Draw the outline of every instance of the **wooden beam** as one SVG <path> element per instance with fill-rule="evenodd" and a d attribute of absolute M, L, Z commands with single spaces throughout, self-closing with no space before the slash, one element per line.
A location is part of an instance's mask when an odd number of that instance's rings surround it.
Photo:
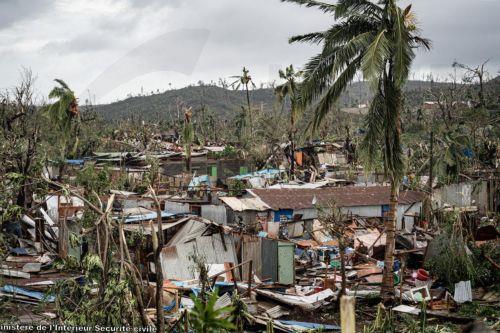
<path fill-rule="evenodd" d="M 355 298 L 352 296 L 342 296 L 340 300 L 341 327 L 341 333 L 355 333 Z"/>

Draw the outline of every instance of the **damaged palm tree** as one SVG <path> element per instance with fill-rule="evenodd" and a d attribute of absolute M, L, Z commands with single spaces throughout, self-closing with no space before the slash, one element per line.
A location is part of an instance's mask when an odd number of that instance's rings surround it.
<path fill-rule="evenodd" d="M 245 67 L 243 67 L 241 76 L 231 76 L 238 79 L 231 84 L 231 85 L 235 90 L 239 90 L 241 86 L 245 90 L 247 106 L 246 107 L 246 116 L 243 118 L 248 118 L 248 124 L 245 119 L 244 123 L 246 129 L 245 133 L 246 139 L 253 139 L 254 132 L 254 125 L 250 99 L 249 86 L 256 87 L 253 81 L 249 70 Z"/>
<path fill-rule="evenodd" d="M 291 151 L 290 156 L 291 157 L 290 164 L 290 176 L 292 179 L 295 172 L 295 136 L 297 131 L 296 126 L 299 117 L 303 110 L 302 106 L 300 102 L 299 84 L 298 80 L 302 77 L 302 71 L 294 71 L 293 65 L 289 65 L 284 71 L 280 69 L 279 74 L 280 78 L 285 80 L 286 82 L 276 87 L 274 92 L 278 97 L 279 101 L 283 104 L 286 99 L 288 98 L 290 102 L 290 128 L 289 132 L 290 150 Z"/>
<path fill-rule="evenodd" d="M 59 86 L 54 87 L 49 94 L 49 99 L 57 99 L 55 102 L 47 106 L 45 113 L 52 123 L 56 125 L 60 135 L 59 138 L 61 144 L 60 159 L 60 175 L 61 177 L 64 170 L 65 160 L 68 154 L 74 156 L 77 151 L 79 143 L 79 139 L 77 135 L 80 116 L 78 105 L 78 101 L 74 93 L 64 81 L 59 79 L 55 79 Z M 71 150 L 69 149 L 71 140 L 74 140 Z"/>
<path fill-rule="evenodd" d="M 352 82 L 357 72 L 362 71 L 364 78 L 370 82 L 375 94 L 366 119 L 367 132 L 362 145 L 368 165 L 372 165 L 381 150 L 386 174 L 391 183 L 390 211 L 385 223 L 387 235 L 385 262 L 382 287 L 382 295 L 385 300 L 391 300 L 394 296 L 393 269 L 395 242 L 395 226 L 400 182 L 404 172 L 403 152 L 401 146 L 401 114 L 403 106 L 403 88 L 407 80 L 415 54 L 415 49 L 419 47 L 430 48 L 430 41 L 420 37 L 414 14 L 410 5 L 403 9 L 396 4 L 397 0 L 382 0 L 375 2 L 365 0 L 349 1 L 345 0 L 332 4 L 309 0 L 282 0 L 320 9 L 324 12 L 333 14 L 338 22 L 326 31 L 311 33 L 290 38 L 290 42 L 322 43 L 322 52 L 312 58 L 305 66 L 305 75 L 300 95 L 304 104 L 317 104 L 312 122 L 313 128 L 317 128 L 331 110 L 348 84 Z"/>
<path fill-rule="evenodd" d="M 191 156 L 192 144 L 194 140 L 194 128 L 191 122 L 192 118 L 192 108 L 185 109 L 184 116 L 183 140 L 185 151 L 186 172 L 191 172 Z"/>

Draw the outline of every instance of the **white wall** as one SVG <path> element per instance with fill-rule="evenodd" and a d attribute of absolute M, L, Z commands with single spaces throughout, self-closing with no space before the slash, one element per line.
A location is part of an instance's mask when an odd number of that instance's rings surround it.
<path fill-rule="evenodd" d="M 398 208 L 398 212 L 397 229 L 401 231 L 402 225 L 402 218 L 404 214 L 421 213 L 422 203 L 416 203 L 413 205 L 399 205 Z M 405 230 L 409 232 L 411 232 L 412 229 L 415 222 L 413 217 L 409 216 L 405 216 Z"/>
<path fill-rule="evenodd" d="M 382 210 L 381 206 L 356 206 L 354 207 L 347 207 L 341 208 L 342 213 L 348 214 L 353 213 L 351 214 L 356 215 L 364 217 L 381 217 L 382 215 Z"/>
<path fill-rule="evenodd" d="M 363 217 L 382 217 L 382 206 L 357 206 L 355 207 L 350 207 L 340 209 L 344 213 L 350 213 Z M 419 213 L 422 207 L 422 203 L 416 203 L 412 205 L 398 205 L 397 221 L 396 226 L 397 230 L 401 230 L 402 226 L 402 218 L 404 214 L 415 213 Z M 405 219 L 405 228 L 407 231 L 411 231 L 414 223 L 414 218 L 406 216 Z"/>
<path fill-rule="evenodd" d="M 437 207 L 442 207 L 446 204 L 451 206 L 460 207 L 477 206 L 480 212 L 485 212 L 487 209 L 487 202 L 488 198 L 487 191 L 487 183 L 484 181 L 471 181 L 469 182 L 465 182 L 447 185 L 435 190 L 433 193 L 433 200 L 437 205 Z"/>

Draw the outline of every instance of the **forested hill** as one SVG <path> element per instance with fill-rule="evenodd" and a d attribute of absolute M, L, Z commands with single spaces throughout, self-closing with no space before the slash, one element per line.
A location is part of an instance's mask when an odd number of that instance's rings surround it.
<path fill-rule="evenodd" d="M 189 106 L 198 109 L 204 106 L 223 117 L 230 119 L 241 110 L 242 106 L 246 105 L 246 96 L 244 91 L 228 89 L 213 85 L 200 85 L 170 90 L 160 93 L 131 97 L 124 100 L 108 104 L 98 105 L 95 108 L 105 119 L 111 121 L 133 117 L 148 120 L 164 119 L 169 121 L 182 115 L 182 105 Z M 339 102 L 339 107 L 353 107 L 369 102 L 371 95 L 370 89 L 367 82 L 354 82 L 343 94 Z M 430 88 L 430 82 L 424 81 L 409 81 L 406 86 L 406 102 L 413 106 L 421 104 L 424 99 L 430 98 L 427 93 Z M 270 110 L 274 107 L 279 107 L 272 88 L 263 88 L 250 90 L 252 106 Z M 445 87 L 447 83 L 437 83 L 435 87 Z M 500 82 L 499 77 L 489 82 L 494 83 Z"/>

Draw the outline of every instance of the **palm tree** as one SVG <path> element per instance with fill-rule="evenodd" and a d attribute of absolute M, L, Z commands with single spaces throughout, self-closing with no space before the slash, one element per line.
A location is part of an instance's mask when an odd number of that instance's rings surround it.
<path fill-rule="evenodd" d="M 309 60 L 305 67 L 305 74 L 301 90 L 302 102 L 306 104 L 317 103 L 312 121 L 313 129 L 318 126 L 358 71 L 362 71 L 364 78 L 370 82 L 375 93 L 366 120 L 367 131 L 361 149 L 366 153 L 366 165 L 372 165 L 381 150 L 386 174 L 391 183 L 390 211 L 385 223 L 387 236 L 382 287 L 381 294 L 386 302 L 394 297 L 393 268 L 395 242 L 395 228 L 400 182 L 405 170 L 401 145 L 401 127 L 402 89 L 408 77 L 417 46 L 430 49 L 430 41 L 420 37 L 411 5 L 403 9 L 396 5 L 396 0 L 379 0 L 375 2 L 367 0 L 339 0 L 335 5 L 313 0 L 281 0 L 311 7 L 317 7 L 324 12 L 333 15 L 337 22 L 325 31 L 292 37 L 289 42 L 298 42 L 322 43 L 322 49 L 320 53 Z"/>
<path fill-rule="evenodd" d="M 73 119 L 79 115 L 78 104 L 77 99 L 74 93 L 64 81 L 59 79 L 55 79 L 59 86 L 54 87 L 49 94 L 50 99 L 57 98 L 57 101 L 49 105 L 46 112 L 50 118 L 62 131 L 67 132 L 70 128 L 72 118 Z"/>
<path fill-rule="evenodd" d="M 49 94 L 49 99 L 58 99 L 53 103 L 48 105 L 44 112 L 44 113 L 57 128 L 59 133 L 60 145 L 61 163 L 59 167 L 59 177 L 62 177 L 64 170 L 64 160 L 70 155 L 76 155 L 79 142 L 78 136 L 80 115 L 78 107 L 78 101 L 74 93 L 64 81 L 60 79 L 55 79 L 59 86 L 54 87 Z M 69 151 L 69 141 L 74 139 L 73 148 Z"/>
<path fill-rule="evenodd" d="M 253 81 L 251 76 L 249 74 L 249 70 L 243 67 L 242 74 L 241 76 L 230 76 L 233 78 L 237 78 L 231 85 L 233 89 L 238 90 L 242 86 L 246 93 L 247 109 L 247 114 L 249 126 L 248 131 L 248 137 L 253 137 L 253 123 L 249 91 L 249 85 L 251 85 L 254 89 L 256 86 Z"/>
<path fill-rule="evenodd" d="M 284 83 L 276 87 L 274 91 L 281 103 L 283 103 L 288 96 L 290 103 L 290 126 L 289 137 L 291 152 L 290 177 L 293 177 L 295 170 L 295 158 L 294 154 L 295 146 L 296 121 L 303 109 L 300 100 L 299 84 L 297 81 L 302 77 L 302 72 L 300 71 L 295 72 L 293 65 L 289 65 L 284 71 L 280 69 L 279 72 L 279 77 L 285 81 Z"/>

